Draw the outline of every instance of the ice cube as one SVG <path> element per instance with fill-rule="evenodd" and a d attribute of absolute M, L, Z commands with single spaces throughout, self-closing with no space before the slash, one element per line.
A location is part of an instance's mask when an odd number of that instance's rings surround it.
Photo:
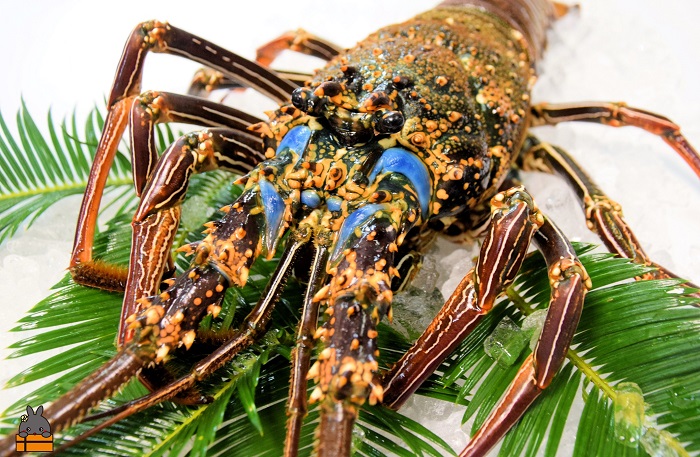
<path fill-rule="evenodd" d="M 615 387 L 616 395 L 614 402 L 614 411 L 615 431 L 617 439 L 627 446 L 633 447 L 637 447 L 641 438 L 644 433 L 645 419 L 645 406 L 641 388 L 636 383 L 628 382 L 622 382 Z"/>
<path fill-rule="evenodd" d="M 514 364 L 526 346 L 528 341 L 528 336 L 506 315 L 498 324 L 494 330 L 484 341 L 484 348 L 487 354 L 501 366 L 505 368 Z"/>
<path fill-rule="evenodd" d="M 689 455 L 672 434 L 664 430 L 659 430 L 655 428 L 648 428 L 641 439 L 641 443 L 647 453 L 652 457 L 688 457 Z"/>
<path fill-rule="evenodd" d="M 525 335 L 530 338 L 530 349 L 534 350 L 535 347 L 539 339 L 547 314 L 547 309 L 541 309 L 533 312 L 524 319 L 521 328 Z"/>

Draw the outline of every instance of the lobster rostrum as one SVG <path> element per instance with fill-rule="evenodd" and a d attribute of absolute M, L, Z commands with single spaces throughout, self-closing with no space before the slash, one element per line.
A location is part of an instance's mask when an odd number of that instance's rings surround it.
<path fill-rule="evenodd" d="M 284 36 L 261 49 L 257 64 L 158 20 L 140 24 L 127 41 L 109 101 L 109 112 L 80 215 L 71 267 L 76 282 L 125 293 L 117 356 L 47 409 L 55 432 L 82 420 L 89 410 L 137 374 L 153 392 L 125 406 L 89 434 L 160 401 L 171 399 L 192 403 L 207 401 L 195 390 L 196 382 L 214 372 L 263 335 L 285 281 L 306 246 L 314 247 L 292 366 L 285 455 L 296 455 L 301 424 L 307 410 L 306 379 L 317 385 L 307 400 L 320 403 L 321 415 L 316 451 L 322 456 L 349 455 L 353 426 L 361 404 L 379 402 L 398 409 L 490 309 L 514 278 L 533 240 L 547 261 L 552 292 L 549 312 L 538 343 L 507 392 L 461 455 L 482 455 L 500 439 L 548 384 L 561 366 L 577 325 L 590 280 L 564 235 L 544 216 L 511 171 L 514 166 L 560 173 L 574 185 L 586 210 L 587 221 L 612 251 L 654 267 L 621 217 L 620 210 L 561 149 L 540 142 L 528 133 L 528 127 L 570 121 L 592 121 L 616 126 L 633 125 L 662 136 L 700 176 L 700 158 L 671 120 L 619 104 L 530 105 L 529 94 L 536 77 L 535 63 L 543 51 L 547 27 L 567 7 L 544 0 L 450 0 L 406 23 L 383 28 L 347 52 L 303 32 Z M 380 372 L 376 325 L 385 317 L 391 318 L 392 295 L 411 279 L 423 253 L 439 233 L 460 239 L 485 235 L 480 258 L 418 341 L 388 372 Z M 132 224 L 134 229 L 129 270 L 123 274 L 92 259 L 92 237 L 104 182 L 118 142 L 128 124 L 131 134 L 135 188 L 141 200 Z M 283 256 L 261 299 L 234 334 L 181 378 L 165 378 L 163 364 L 177 351 L 196 343 L 199 324 L 207 314 L 217 317 L 226 288 L 245 286 L 254 260 L 273 257 L 280 243 L 285 243 Z M 146 52 L 180 54 L 214 68 L 198 75 L 193 86 L 249 86 L 281 103 L 264 122 L 239 110 L 197 97 L 139 90 Z M 244 191 L 219 220 L 208 223 L 204 240 L 178 248 L 193 257 L 190 268 L 173 279 L 170 253 L 190 175 L 218 168 L 238 173 Z M 302 85 L 296 75 L 281 75 L 266 68 L 285 47 L 326 59 L 330 63 Z M 154 125 L 163 122 L 189 122 L 210 127 L 182 137 L 160 156 L 153 146 Z M 12 453 L 13 440 L 0 442 L 1 455 Z M 315 363 L 310 363 L 316 340 L 320 345 Z M 660 267 L 655 277 L 674 276 Z"/>

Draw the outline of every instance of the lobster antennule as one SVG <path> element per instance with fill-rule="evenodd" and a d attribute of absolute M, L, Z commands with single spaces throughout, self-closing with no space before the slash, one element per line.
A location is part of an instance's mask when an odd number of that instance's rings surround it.
<path fill-rule="evenodd" d="M 405 220 L 409 217 L 415 224 L 420 221 L 419 213 L 420 203 L 415 195 L 407 191 L 406 199 L 396 198 L 390 203 L 367 205 L 358 209 L 347 218 L 337 234 L 329 268 L 332 277 L 328 285 L 320 290 L 315 298 L 328 304 L 328 320 L 315 334 L 326 345 L 307 376 L 319 383 L 310 398 L 310 402 L 321 401 L 321 419 L 318 434 L 317 449 L 319 456 L 332 456 L 349 455 L 352 438 L 352 431 L 360 406 L 368 400 L 371 405 L 382 400 L 383 390 L 378 380 L 377 326 L 381 318 L 389 313 L 392 299 L 391 278 L 394 274 L 394 258 L 404 234 L 413 225 Z M 382 184 L 390 186 L 393 178 L 406 183 L 407 177 L 388 174 L 389 178 Z"/>

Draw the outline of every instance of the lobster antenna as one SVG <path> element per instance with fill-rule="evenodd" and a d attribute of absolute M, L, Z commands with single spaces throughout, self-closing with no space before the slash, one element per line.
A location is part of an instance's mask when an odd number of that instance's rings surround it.
<path fill-rule="evenodd" d="M 253 316 L 260 324 L 259 332 L 264 332 L 269 315 L 277 302 L 286 283 L 286 279 L 291 271 L 297 254 L 302 246 L 310 240 L 310 231 L 307 226 L 291 231 L 290 238 L 277 266 L 257 304 L 242 324 L 242 330 Z M 90 416 L 87 420 L 109 417 L 108 419 L 75 438 L 63 444 L 53 452 L 57 454 L 70 447 L 75 445 L 109 426 L 117 422 L 163 401 L 173 398 L 179 393 L 188 388 L 193 379 L 192 372 L 164 386 L 158 390 L 113 409 Z M 242 337 L 243 331 L 239 330 L 229 341 Z M 236 354 L 230 354 L 230 358 Z"/>

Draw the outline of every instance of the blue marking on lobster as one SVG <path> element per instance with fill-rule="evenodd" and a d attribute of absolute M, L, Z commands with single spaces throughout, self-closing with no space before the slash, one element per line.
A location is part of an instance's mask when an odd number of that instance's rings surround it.
<path fill-rule="evenodd" d="M 345 246 L 350 237 L 350 235 L 354 233 L 355 229 L 374 217 L 376 212 L 384 209 L 384 205 L 380 204 L 367 204 L 357 209 L 353 212 L 345 219 L 336 239 L 335 247 L 330 259 L 332 262 L 336 260 L 338 256 L 342 253 L 346 246 Z"/>
<path fill-rule="evenodd" d="M 263 179 L 259 181 L 259 185 L 262 203 L 267 223 L 265 231 L 265 246 L 268 253 L 273 251 L 277 240 L 285 209 L 285 205 L 284 201 L 273 185 L 268 181 Z"/>
<path fill-rule="evenodd" d="M 316 208 L 321 204 L 321 199 L 317 191 L 308 189 L 301 192 L 301 202 L 305 205 L 311 208 Z"/>
<path fill-rule="evenodd" d="M 402 174 L 408 178 L 415 190 L 420 204 L 423 218 L 427 218 L 431 194 L 431 182 L 430 175 L 426 166 L 416 155 L 406 149 L 395 147 L 386 150 L 379 159 L 373 169 L 369 178 L 373 182 L 378 174 L 386 172 L 394 172 Z"/>
<path fill-rule="evenodd" d="M 334 196 L 330 197 L 326 200 L 326 205 L 329 211 L 340 211 L 341 209 L 342 201 L 343 201 L 340 197 Z"/>
<path fill-rule="evenodd" d="M 287 150 L 289 150 L 297 154 L 300 161 L 306 149 L 310 140 L 312 133 L 311 129 L 306 126 L 298 126 L 293 128 L 287 133 L 279 144 L 276 152 L 278 155 Z"/>

